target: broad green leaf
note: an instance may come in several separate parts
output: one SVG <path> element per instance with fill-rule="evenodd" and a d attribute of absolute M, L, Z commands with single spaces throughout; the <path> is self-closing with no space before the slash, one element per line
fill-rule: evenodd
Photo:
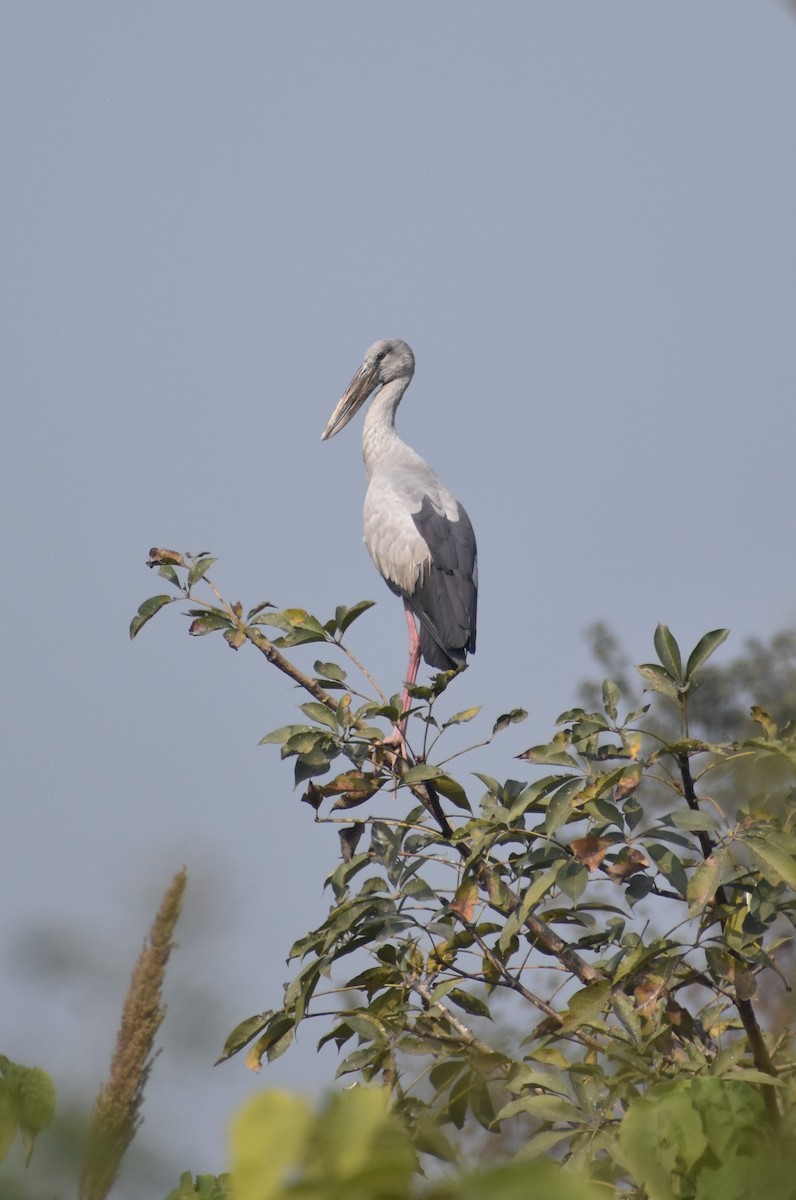
<path fill-rule="evenodd" d="M 448 992 L 448 999 L 469 1014 L 487 1018 L 492 1021 L 491 1013 L 486 1003 L 478 997 L 472 995 L 460 987 L 455 987 Z"/>
<path fill-rule="evenodd" d="M 576 1029 L 580 1026 L 590 1024 L 600 1017 L 611 995 L 612 985 L 610 979 L 592 983 L 574 993 L 569 1002 L 568 1009 L 565 1015 L 563 1028 L 567 1030 Z"/>
<path fill-rule="evenodd" d="M 343 683 L 347 677 L 347 673 L 342 667 L 335 663 L 331 662 L 324 662 L 319 660 L 314 663 L 314 670 L 316 674 L 326 679 Z"/>
<path fill-rule="evenodd" d="M 669 849 L 656 843 L 645 846 L 645 851 L 655 862 L 659 870 L 683 897 L 687 892 L 687 878 L 681 860 Z"/>
<path fill-rule="evenodd" d="M 178 598 L 162 594 L 151 597 L 143 602 L 139 607 L 136 615 L 131 621 L 129 633 L 131 639 L 135 638 L 140 630 L 161 608 Z"/>
<path fill-rule="evenodd" d="M 342 609 L 338 608 L 336 614 L 336 620 L 341 632 L 345 633 L 352 623 L 366 611 L 375 605 L 375 601 L 366 600 L 357 603 L 349 608 Z"/>
<path fill-rule="evenodd" d="M 602 695 L 603 703 L 606 713 L 612 721 L 616 721 L 620 692 L 618 686 L 613 680 L 605 679 L 602 686 Z"/>
<path fill-rule="evenodd" d="M 412 767 L 405 771 L 402 777 L 402 781 L 407 784 L 413 784 L 437 779 L 444 774 L 441 768 L 430 764 L 423 763 Z"/>
<path fill-rule="evenodd" d="M 712 901 L 717 889 L 721 885 L 723 872 L 727 857 L 726 852 L 719 851 L 699 865 L 689 878 L 687 886 L 687 896 L 690 915 L 695 916 Z"/>
<path fill-rule="evenodd" d="M 611 997 L 611 1003 L 615 1014 L 633 1041 L 637 1046 L 641 1043 L 642 1035 L 641 1021 L 636 1010 L 636 1007 L 630 997 L 620 990 L 615 990 Z"/>
<path fill-rule="evenodd" d="M 264 1029 L 273 1015 L 273 1010 L 265 1012 L 246 1019 L 238 1024 L 227 1037 L 221 1055 L 214 1065 L 218 1065 L 236 1054 Z"/>
<path fill-rule="evenodd" d="M 510 726 L 511 724 L 518 723 L 526 719 L 527 715 L 527 711 L 521 708 L 516 708 L 498 717 L 493 726 L 492 736 Z"/>
<path fill-rule="evenodd" d="M 550 1122 L 568 1122 L 579 1127 L 583 1122 L 583 1115 L 574 1103 L 562 1097 L 546 1094 L 538 1094 L 525 1096 L 506 1105 L 499 1115 L 511 1115 L 511 1111 L 516 1112 L 522 1111 L 533 1115 Z"/>
<path fill-rule="evenodd" d="M 771 835 L 757 834 L 750 834 L 739 838 L 763 866 L 773 871 L 780 878 L 792 888 L 796 888 L 796 860 L 792 855 L 775 843 Z"/>
<path fill-rule="evenodd" d="M 298 733 L 312 733 L 312 728 L 305 725 L 294 724 L 281 727 L 266 734 L 258 743 L 258 745 L 273 744 L 281 744 L 286 742 Z"/>
<path fill-rule="evenodd" d="M 568 776 L 554 775 L 538 780 L 524 788 L 510 806 L 509 813 L 512 820 L 520 816 L 530 808 L 537 812 L 544 811 L 546 807 L 543 803 L 545 797 L 556 789 L 569 778 Z"/>
<path fill-rule="evenodd" d="M 0 1163 L 4 1160 L 16 1138 L 19 1128 L 16 1106 L 7 1086 L 4 1086 L 5 1081 L 0 1081 Z"/>
<path fill-rule="evenodd" d="M 518 924 L 523 926 L 531 910 L 548 891 L 555 885 L 557 872 L 557 868 L 553 867 L 538 874 L 523 895 L 522 902 L 518 911 Z"/>
<path fill-rule="evenodd" d="M 297 1159 L 302 1156 L 312 1125 L 312 1114 L 308 1102 L 296 1095 L 286 1092 L 271 1091 L 257 1095 L 247 1102 L 233 1120 L 230 1133 L 232 1164 L 236 1200 L 275 1200 L 284 1195 L 283 1187 Z"/>
<path fill-rule="evenodd" d="M 216 558 L 206 556 L 198 559 L 191 566 L 189 570 L 187 580 L 189 590 L 200 580 L 217 560 Z"/>
<path fill-rule="evenodd" d="M 661 623 L 657 626 L 654 636 L 654 645 L 661 664 L 667 673 L 678 682 L 682 682 L 682 665 L 680 651 L 677 643 L 667 625 Z"/>
<path fill-rule="evenodd" d="M 476 706 L 457 712 L 443 723 L 443 728 L 447 728 L 453 725 L 468 722 L 475 718 L 481 710 L 481 706 Z"/>
<path fill-rule="evenodd" d="M 289 645 L 317 641 L 330 641 L 329 634 L 317 619 L 302 609 L 292 608 L 272 613 L 262 613 L 252 620 L 251 624 L 274 626 L 287 632 L 284 644 Z"/>
<path fill-rule="evenodd" d="M 699 641 L 690 655 L 686 666 L 685 681 L 689 682 L 698 669 L 728 637 L 730 631 L 726 629 L 718 629 L 705 634 Z"/>
<path fill-rule="evenodd" d="M 335 712 L 320 702 L 311 701 L 300 705 L 301 711 L 310 719 L 316 721 L 337 732 L 338 726 Z"/>
<path fill-rule="evenodd" d="M 619 1143 L 623 1162 L 631 1171 L 634 1181 L 645 1188 L 650 1200 L 680 1200 L 681 1194 L 676 1182 L 687 1164 L 694 1164 L 708 1148 L 708 1142 L 702 1130 L 702 1124 L 687 1094 L 672 1093 L 660 1095 L 662 1089 L 651 1089 L 647 1096 L 632 1100 L 619 1129 Z"/>
<path fill-rule="evenodd" d="M 174 586 L 182 590 L 179 578 L 173 566 L 169 563 L 163 563 L 158 570 L 158 575 L 164 578 Z"/>
<path fill-rule="evenodd" d="M 734 1043 L 718 1052 L 712 1062 L 710 1068 L 710 1075 L 720 1077 L 734 1070 L 739 1062 L 749 1050 L 745 1038 L 738 1038 Z"/>
<path fill-rule="evenodd" d="M 252 608 L 247 612 L 246 619 L 247 623 L 253 621 L 251 620 L 265 609 L 275 607 L 271 602 L 266 600 L 261 602 Z"/>
<path fill-rule="evenodd" d="M 704 831 L 714 829 L 717 823 L 717 816 L 715 812 L 707 809 L 698 811 L 685 809 L 675 811 L 669 814 L 667 819 L 677 828 L 689 831 Z"/>
<path fill-rule="evenodd" d="M 538 764 L 576 768 L 578 764 L 574 758 L 556 742 L 531 747 L 524 752 L 516 756 L 519 759 Z"/>
<path fill-rule="evenodd" d="M 221 630 L 227 630 L 232 628 L 232 623 L 227 615 L 220 610 L 211 608 L 202 610 L 193 610 L 188 614 L 194 617 L 189 629 L 189 634 L 196 637 L 206 635 Z"/>
<path fill-rule="evenodd" d="M 556 1130 L 544 1129 L 533 1135 L 524 1143 L 515 1157 L 515 1161 L 530 1161 L 535 1159 L 552 1157 L 549 1152 L 572 1136 L 572 1130 L 568 1128 L 563 1130 Z M 564 1200 L 557 1186 L 550 1194 L 556 1200 Z M 526 1197 L 521 1195 L 518 1200 L 526 1200 Z M 544 1163 L 545 1167 L 552 1164 Z"/>
<path fill-rule="evenodd" d="M 310 727 L 299 731 L 288 738 L 285 743 L 285 749 L 288 754 L 298 754 L 307 755 L 312 753 L 319 745 L 323 747 L 326 736 L 315 727 Z"/>
<path fill-rule="evenodd" d="M 640 664 L 635 668 L 646 682 L 646 690 L 652 690 L 677 701 L 679 694 L 676 682 L 663 667 L 657 664 Z"/>
<path fill-rule="evenodd" d="M 589 871 L 581 864 L 572 860 L 568 860 L 561 863 L 556 872 L 556 882 L 561 891 L 570 898 L 573 902 L 577 902 L 585 889 L 588 882 Z"/>
<path fill-rule="evenodd" d="M 464 788 L 454 779 L 446 774 L 434 777 L 434 787 L 456 807 L 463 811 L 472 812 L 471 807 Z"/>
<path fill-rule="evenodd" d="M 572 777 L 553 795 L 547 808 L 544 824 L 545 832 L 550 836 L 558 829 L 567 822 L 575 807 L 575 797 L 581 785 L 582 781 L 577 777 Z"/>

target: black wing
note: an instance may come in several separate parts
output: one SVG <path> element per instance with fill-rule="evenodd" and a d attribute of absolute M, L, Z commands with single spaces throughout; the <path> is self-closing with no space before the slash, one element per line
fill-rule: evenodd
<path fill-rule="evenodd" d="M 432 667 L 448 671 L 465 664 L 467 652 L 475 652 L 476 640 L 477 589 L 477 555 L 475 535 L 465 509 L 458 503 L 458 520 L 452 521 L 437 512 L 428 496 L 424 496 L 420 511 L 413 514 L 414 523 L 430 551 L 431 563 L 421 574 L 411 594 L 402 593 L 420 622 L 420 639 L 423 658 Z"/>

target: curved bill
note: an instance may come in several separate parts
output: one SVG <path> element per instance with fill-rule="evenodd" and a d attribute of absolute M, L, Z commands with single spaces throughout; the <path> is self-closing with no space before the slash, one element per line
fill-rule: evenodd
<path fill-rule="evenodd" d="M 343 396 L 337 405 L 328 423 L 321 436 L 321 440 L 326 440 L 333 436 L 343 428 L 356 413 L 377 385 L 378 381 L 378 371 L 376 363 L 369 365 L 363 365 L 352 380 Z"/>

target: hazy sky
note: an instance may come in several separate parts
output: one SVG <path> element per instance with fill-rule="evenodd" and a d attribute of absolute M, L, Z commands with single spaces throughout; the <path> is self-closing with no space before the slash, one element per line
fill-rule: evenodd
<path fill-rule="evenodd" d="M 688 649 L 707 628 L 731 627 L 725 658 L 796 618 L 792 525 L 796 338 L 796 22 L 777 0 L 514 0 L 490 5 L 463 0 L 219 4 L 8 0 L 0 8 L 2 187 L 3 562 L 7 581 L 2 625 L 4 1053 L 51 1070 L 63 1095 L 96 1084 L 106 1071 L 127 976 L 163 887 L 183 862 L 191 878 L 164 1053 L 155 1066 L 141 1141 L 155 1148 L 167 1135 L 178 1163 L 200 1172 L 223 1169 L 223 1124 L 239 1098 L 268 1081 L 316 1086 L 332 1077 L 334 1054 L 314 1055 L 314 1031 L 260 1080 L 238 1063 L 208 1068 L 234 1021 L 279 1002 L 289 943 L 327 911 L 321 882 L 338 858 L 335 831 L 314 825 L 275 749 L 256 747 L 265 731 L 292 720 L 301 697 L 250 649 L 234 656 L 220 639 L 188 640 L 185 621 L 169 610 L 130 644 L 126 628 L 139 602 L 161 587 L 143 565 L 151 544 L 219 554 L 214 577 L 230 598 L 307 607 L 326 620 L 336 604 L 370 597 L 380 602 L 355 628 L 354 645 L 388 692 L 399 689 L 407 646 L 401 606 L 376 576 L 361 542 L 361 418 L 328 445 L 319 435 L 369 342 L 399 336 L 413 345 L 418 371 L 400 413 L 400 430 L 464 501 L 479 537 L 481 586 L 477 656 L 451 694 L 451 709 L 485 705 L 473 739 L 505 708 L 523 704 L 531 715 L 481 761 L 504 778 L 524 770 L 511 756 L 542 739 L 592 668 L 582 630 L 599 617 L 616 629 L 634 661 L 650 658 L 653 627 L 664 619 Z M 189 996 L 218 996 L 196 1018 Z"/>

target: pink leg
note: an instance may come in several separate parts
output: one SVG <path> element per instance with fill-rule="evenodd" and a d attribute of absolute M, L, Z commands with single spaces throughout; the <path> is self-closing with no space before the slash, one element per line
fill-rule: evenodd
<path fill-rule="evenodd" d="M 402 712 L 406 713 L 410 706 L 410 699 L 408 688 L 415 684 L 419 668 L 421 656 L 420 640 L 415 619 L 408 602 L 404 600 L 404 609 L 409 635 L 409 659 L 404 687 L 402 691 L 401 706 Z M 399 745 L 404 753 L 406 749 L 405 736 L 409 717 L 404 715 L 399 723 L 385 740 L 384 745 Z"/>

